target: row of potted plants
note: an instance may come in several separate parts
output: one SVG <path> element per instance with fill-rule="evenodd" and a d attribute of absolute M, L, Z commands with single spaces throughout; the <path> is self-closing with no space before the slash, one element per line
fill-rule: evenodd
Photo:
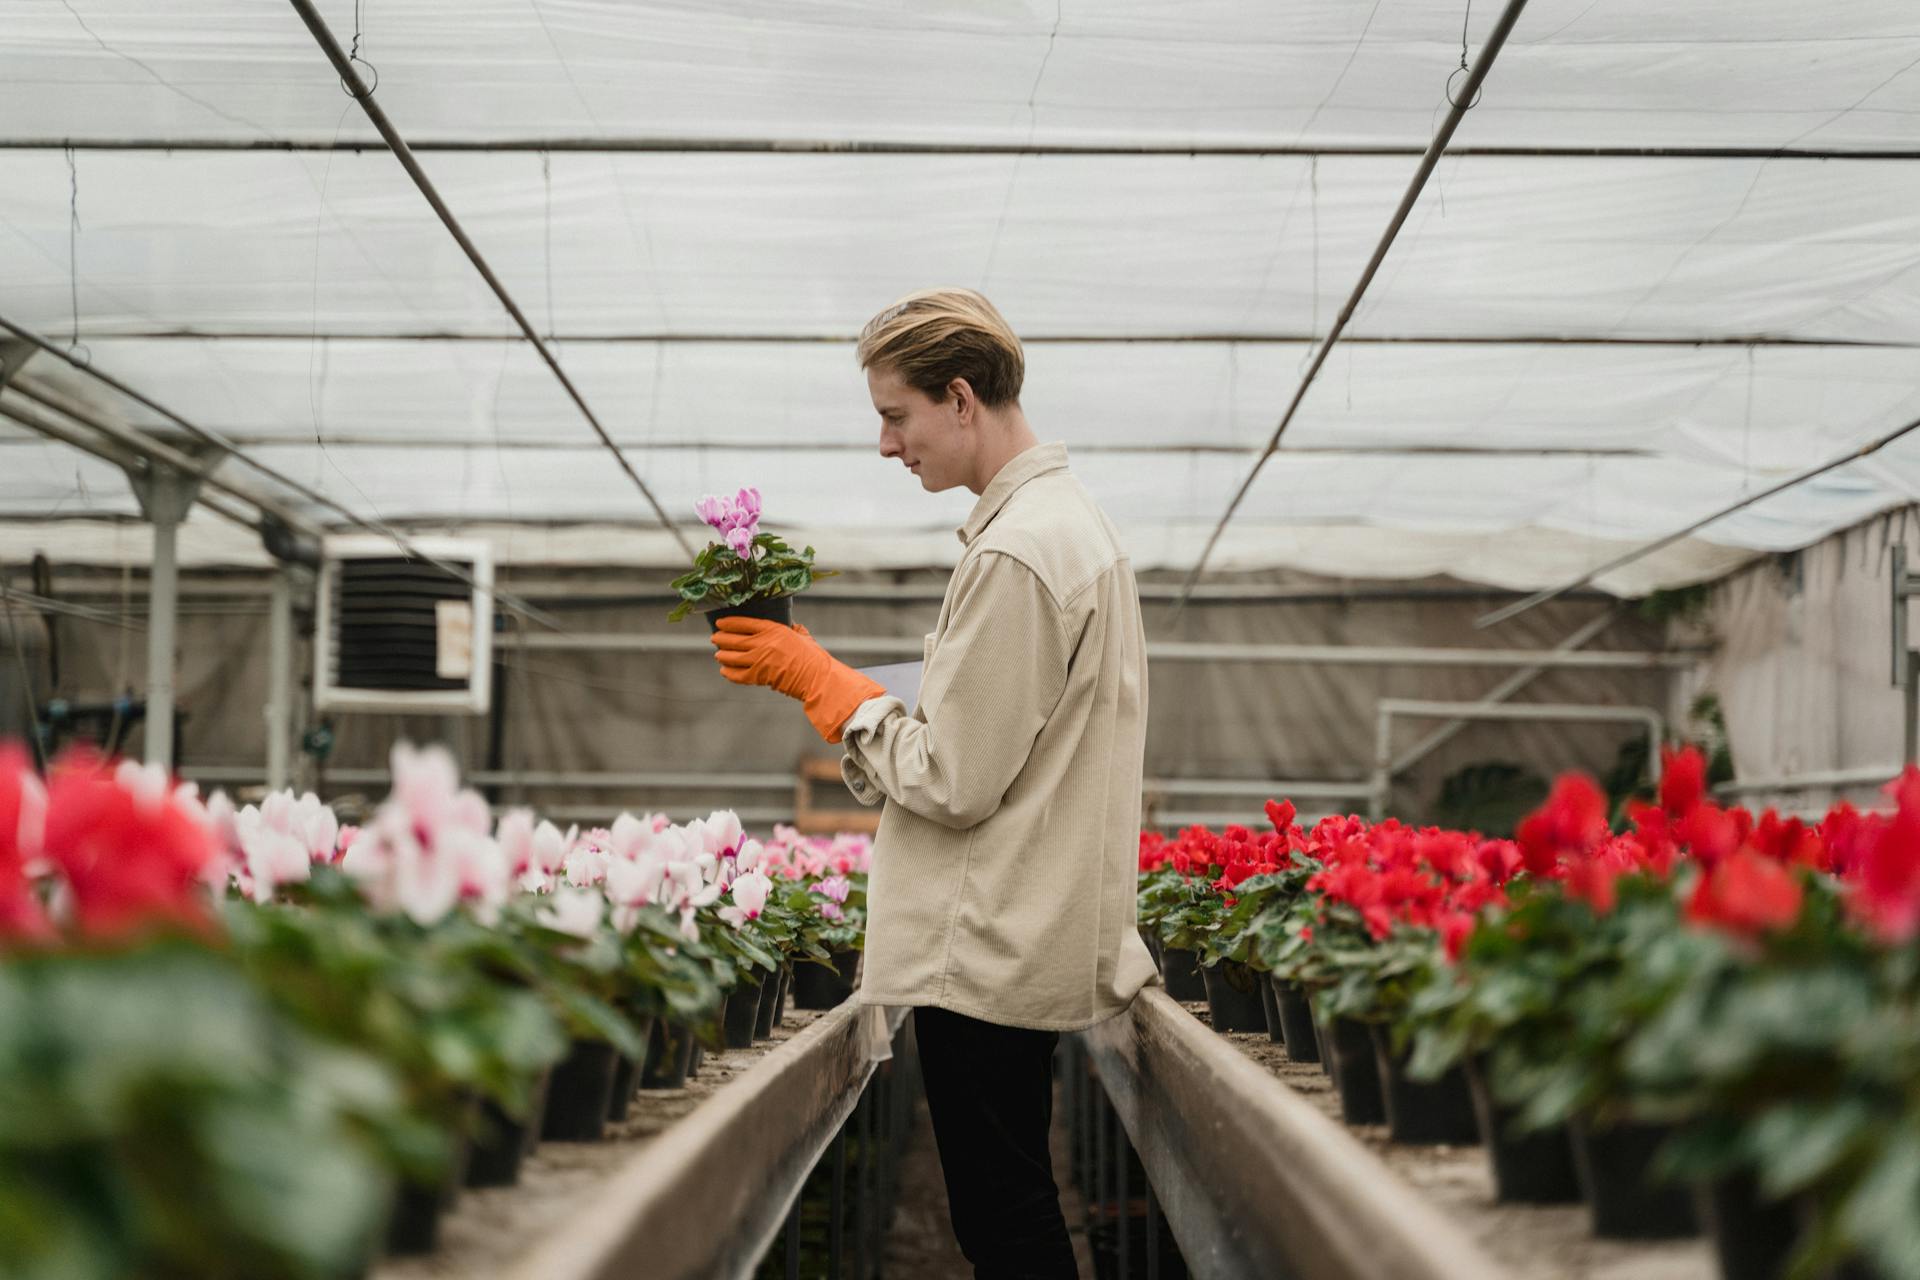
<path fill-rule="evenodd" d="M 1141 836 L 1140 924 L 1176 998 L 1206 999 L 1221 1030 L 1266 1031 L 1296 1060 L 1319 1061 L 1333 1079 L 1350 1123 L 1386 1123 L 1395 1141 L 1484 1143 L 1502 1201 L 1586 1200 L 1596 1234 L 1638 1237 L 1709 1233 L 1726 1276 L 1920 1277 L 1920 770 L 1910 770 L 1869 813 L 1839 804 L 1816 824 L 1714 803 L 1698 751 L 1667 752 L 1658 797 L 1630 803 L 1616 831 L 1599 788 L 1584 776 L 1565 776 L 1510 840 L 1347 817 L 1300 828 L 1289 804 L 1269 803 L 1270 829 Z"/>
<path fill-rule="evenodd" d="M 392 793 L 363 827 L 344 826 L 317 798 L 281 793 L 244 808 L 134 765 L 69 755 L 41 779 L 18 746 L 0 746 L 0 1274 L 36 1276 L 338 1277 L 362 1274 L 379 1254 L 431 1251 L 442 1215 L 464 1187 L 510 1185 L 539 1140 L 598 1140 L 639 1089 L 681 1086 L 707 1048 L 743 1047 L 769 1035 L 785 1000 L 824 1005 L 841 997 L 863 934 L 868 845 L 864 837 L 749 839 L 730 812 L 682 825 L 624 815 L 608 829 L 564 832 L 517 809 L 495 817 L 442 750 L 400 746 L 394 751 Z"/>

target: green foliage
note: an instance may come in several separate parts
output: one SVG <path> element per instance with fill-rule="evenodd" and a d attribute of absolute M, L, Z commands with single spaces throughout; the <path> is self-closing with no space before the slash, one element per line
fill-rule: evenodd
<path fill-rule="evenodd" d="M 669 618 L 680 622 L 695 608 L 734 607 L 753 601 L 797 594 L 822 578 L 836 575 L 814 568 L 815 549 L 809 546 L 798 552 L 777 535 L 762 532 L 754 539 L 755 559 L 744 559 L 724 543 L 710 542 L 696 557 L 692 570 L 672 580 L 671 587 L 681 598 Z"/>
<path fill-rule="evenodd" d="M 1510 838 L 1520 819 L 1540 804 L 1548 794 L 1548 782 L 1537 773 L 1507 761 L 1486 761 L 1467 765 L 1443 780 L 1431 817 L 1436 825 L 1455 830 L 1476 831 L 1493 838 Z"/>
<path fill-rule="evenodd" d="M 1636 612 L 1642 619 L 1652 622 L 1675 620 L 1689 621 L 1701 617 L 1711 599 L 1712 583 L 1700 583 L 1678 588 L 1657 589 L 1641 600 L 1636 607 Z"/>
<path fill-rule="evenodd" d="M 1228 909 L 1223 898 L 1203 878 L 1190 879 L 1170 870 L 1151 881 L 1139 898 L 1143 917 L 1155 921 L 1166 948 L 1201 951 L 1226 920 Z"/>
<path fill-rule="evenodd" d="M 19 954 L 0 966 L 0 1273 L 18 1277 L 102 1280 L 129 1275 L 273 1280 L 355 1274 L 371 1254 L 385 1211 L 388 1177 L 377 1134 L 401 1132 L 409 1123 L 402 1080 L 376 1057 L 313 1034 L 262 998 L 229 956 L 176 940 L 118 954 Z"/>

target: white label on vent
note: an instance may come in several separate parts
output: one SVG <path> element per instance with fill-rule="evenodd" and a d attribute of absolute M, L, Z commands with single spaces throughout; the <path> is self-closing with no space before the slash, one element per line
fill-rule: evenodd
<path fill-rule="evenodd" d="M 469 679 L 472 673 L 473 609 L 470 600 L 443 599 L 435 602 L 437 630 L 436 643 L 436 675 L 445 679 Z"/>

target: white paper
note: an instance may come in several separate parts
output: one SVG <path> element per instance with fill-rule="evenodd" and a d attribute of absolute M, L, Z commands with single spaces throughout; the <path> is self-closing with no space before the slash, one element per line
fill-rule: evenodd
<path fill-rule="evenodd" d="M 883 685 L 888 695 L 899 698 L 909 710 L 916 708 L 924 667 L 924 662 L 888 664 L 860 669 L 861 673 Z"/>

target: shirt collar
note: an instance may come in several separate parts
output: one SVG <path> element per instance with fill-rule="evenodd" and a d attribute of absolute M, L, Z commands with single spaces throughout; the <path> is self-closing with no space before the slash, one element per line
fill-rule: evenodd
<path fill-rule="evenodd" d="M 1068 469 L 1067 449 L 1062 442 L 1033 446 L 1005 463 L 979 497 L 966 521 L 956 533 L 962 544 L 967 546 L 984 531 L 1015 492 L 1029 481 L 1040 476 Z"/>

